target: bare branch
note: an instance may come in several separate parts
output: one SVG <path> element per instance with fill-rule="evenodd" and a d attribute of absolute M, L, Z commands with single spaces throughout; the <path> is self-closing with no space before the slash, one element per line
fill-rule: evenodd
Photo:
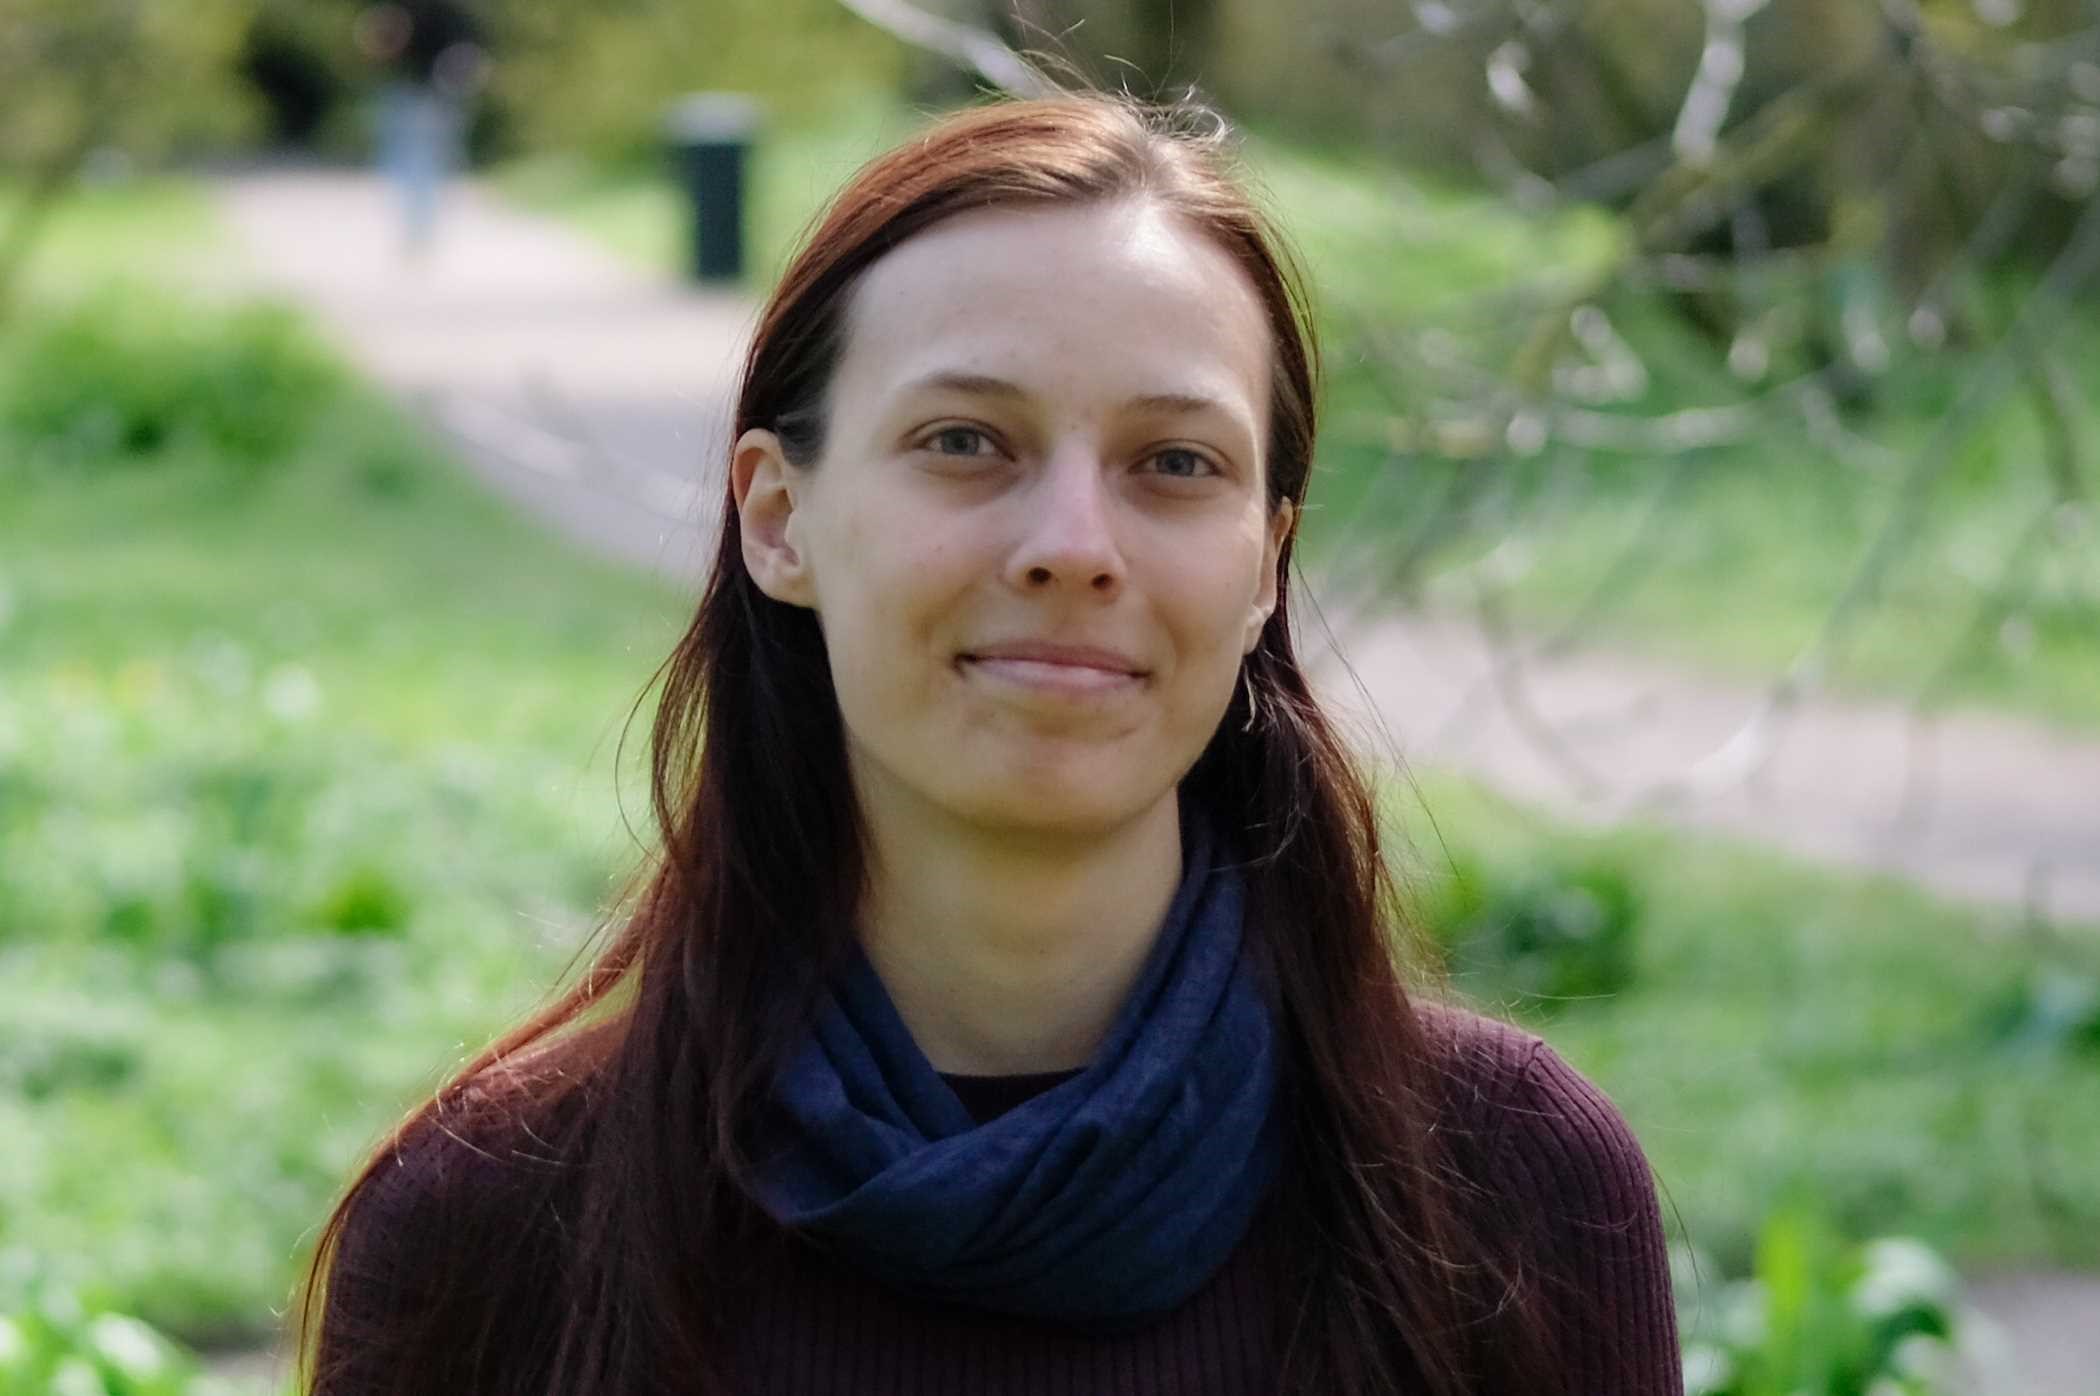
<path fill-rule="evenodd" d="M 983 30 L 925 12 L 902 0 L 839 0 L 842 5 L 856 15 L 906 43 L 950 59 L 999 89 L 1023 97 L 1052 96 L 1053 88 L 1027 61 L 995 36 Z"/>

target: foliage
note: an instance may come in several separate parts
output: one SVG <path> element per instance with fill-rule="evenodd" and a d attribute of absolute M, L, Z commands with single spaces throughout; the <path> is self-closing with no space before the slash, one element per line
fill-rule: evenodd
<path fill-rule="evenodd" d="M 702 8 L 676 0 L 621 0 L 581 7 L 562 0 L 506 0 L 486 7 L 500 57 L 489 90 L 524 148 L 582 150 L 601 155 L 657 148 L 664 114 L 672 99 L 694 90 L 725 89 L 753 95 L 783 122 L 803 121 L 861 99 L 871 90 L 894 90 L 904 71 L 905 50 L 830 0 L 725 0 Z"/>
<path fill-rule="evenodd" d="M 0 430 L 10 434 L 24 464 L 76 468 L 141 463 L 185 452 L 202 452 L 233 470 L 252 472 L 273 467 L 301 445 L 323 406 L 342 390 L 341 376 L 287 309 L 262 304 L 211 312 L 170 302 L 166 296 L 135 286 L 111 290 L 55 313 L 40 316 L 10 343 L 6 364 L 0 367 Z"/>
<path fill-rule="evenodd" d="M 1809 360 L 1789 361 L 1776 338 L 1754 388 L 1774 414 L 1712 445 L 1677 439 L 1765 407 L 1747 403 L 1729 348 L 1716 345 L 1650 292 L 1591 296 L 1584 289 L 1609 264 L 1624 228 L 1592 214 L 1526 225 L 1508 210 L 1394 173 L 1375 153 L 1266 142 L 1256 148 L 1323 293 L 1328 391 L 1320 473 L 1307 520 L 1309 556 L 1357 585 L 1445 614 L 1497 616 L 1516 637 L 1688 658 L 1744 679 L 1767 679 L 1811 655 L 1804 677 L 1837 688 L 1913 700 L 1927 710 L 1982 703 L 2083 726 L 2100 722 L 2100 552 L 2066 439 L 2024 387 L 1977 414 L 1937 476 L 1919 477 L 1947 428 L 1952 403 L 1994 365 L 1991 343 L 1928 349 L 1913 342 L 1897 306 L 1880 298 L 1870 319 L 1889 361 L 1869 393 L 1855 404 L 1828 399 L 1829 418 L 1788 422 L 1774 402 L 1810 392 Z M 2074 443 L 2100 400 L 2100 336 L 2088 317 L 2070 317 L 2048 345 L 2052 376 Z M 1546 300 L 1579 336 L 1543 355 L 1540 374 L 1554 385 L 1528 417 L 1481 387 L 1522 352 L 1534 324 L 1510 308 Z M 1977 326 L 2004 327 L 2035 293 L 2035 278 L 2015 270 L 1960 278 L 1947 288 Z M 1863 558 L 1899 538 L 1877 583 L 1827 648 L 1820 643 Z M 1593 440 L 1552 440 L 1551 421 Z"/>
<path fill-rule="evenodd" d="M 357 725 L 305 665 L 275 659 L 252 667 L 242 648 L 222 640 L 173 665 L 144 659 L 108 672 L 43 673 L 0 707 L 13 742 L 0 788 L 0 984 L 0 1134 L 37 1143 L 0 1165 L 0 1230 L 47 1255 L 66 1278 L 107 1285 L 145 1315 L 193 1334 L 251 1331 L 286 1300 L 299 1247 L 361 1150 L 448 1057 L 528 1004 L 577 943 L 619 866 L 563 800 L 574 769 L 550 751 L 491 741 L 444 756 L 410 753 Z M 599 690 L 609 714 L 619 694 Z"/>
<path fill-rule="evenodd" d="M 556 977 L 634 857 L 615 792 L 637 790 L 632 747 L 615 780 L 614 741 L 630 704 L 674 639 L 685 603 L 664 587 L 571 555 L 482 491 L 394 412 L 324 359 L 319 377 L 264 371 L 254 382 L 303 384 L 280 405 L 288 444 L 262 471 L 232 468 L 204 431 L 177 431 L 142 470 L 109 444 L 84 443 L 65 469 L 0 471 L 0 1138 L 24 1143 L 0 1150 L 0 1236 L 40 1257 L 55 1282 L 94 1288 L 119 1309 L 195 1340 L 256 1339 L 286 1303 L 305 1243 L 359 1156 L 455 1055 L 527 1007 Z M 0 337 L 0 363 L 35 376 L 34 353 L 78 314 L 120 302 L 74 293 L 132 258 L 118 227 L 157 242 L 191 212 L 147 188 L 68 207 L 42 276 L 67 294 L 37 293 Z M 152 365 L 182 351 L 219 364 L 255 351 L 248 314 L 162 298 L 118 337 Z M 314 352 L 299 334 L 262 335 L 300 366 Z"/>
<path fill-rule="evenodd" d="M 1799 1192 L 1816 1197 L 1844 1235 L 1915 1234 L 1965 1267 L 2100 1264 L 2100 1178 L 2085 1163 L 2100 1150 L 2100 1115 L 2064 1106 L 2100 1091 L 2100 1058 L 2080 1051 L 2028 1050 L 2004 1041 L 1987 1007 L 2017 993 L 2048 959 L 2024 944 L 2010 914 L 1942 904 L 1891 881 L 1812 870 L 1716 840 L 1636 824 L 1605 836 L 1569 828 L 1458 780 L 1423 777 L 1418 795 L 1391 794 L 1394 823 L 1418 851 L 1408 863 L 1422 886 L 1459 849 L 1493 869 L 1616 867 L 1637 887 L 1641 913 L 1629 984 L 1611 1000 L 1553 1014 L 1536 1001 L 1513 1005 L 1572 1063 L 1605 1088 L 1639 1134 L 1665 1196 L 1665 1216 L 1681 1218 L 1686 1238 L 1731 1271 L 1749 1268 L 1763 1220 Z M 2064 933 L 2090 944 L 2091 928 Z"/>
<path fill-rule="evenodd" d="M 261 138 L 337 156 L 360 153 L 368 146 L 357 99 L 378 75 L 372 58 L 355 42 L 358 16 L 368 11 L 371 0 L 259 0 L 241 46 L 239 71 L 266 115 Z"/>
<path fill-rule="evenodd" d="M 1442 947 L 1456 983 L 1476 998 L 1547 1012 L 1581 1001 L 1609 1000 L 1632 983 L 1643 901 L 1629 871 L 1602 857 L 1529 863 L 1518 867 L 1492 867 L 1475 858 L 1459 856 L 1423 899 L 1424 924 Z"/>
<path fill-rule="evenodd" d="M 2012 990 L 1987 1007 L 1983 1015 L 1985 1037 L 2002 1050 L 2033 1054 L 2077 1054 L 2100 1058 L 2100 974 L 2068 963 L 2043 961 Z"/>
<path fill-rule="evenodd" d="M 176 1344 L 148 1324 L 132 1316 L 83 1301 L 79 1295 L 34 1273 L 33 1261 L 19 1251 L 0 1258 L 8 1273 L 0 1274 L 0 1396 L 204 1396 L 210 1386 L 198 1378 L 195 1362 Z"/>
<path fill-rule="evenodd" d="M 1753 1275 L 1725 1286 L 1714 1304 L 1716 1318 L 1685 1344 L 1686 1396 L 1938 1396 L 1949 1392 L 1959 1329 L 1958 1280 L 1944 1260 L 1914 1238 L 1886 1237 L 1859 1245 L 1847 1244 L 1814 1209 L 1796 1202 L 1769 1216 L 1759 1233 Z M 1691 1316 L 1701 1308 L 1696 1295 L 1680 1294 L 1679 1313 Z"/>
<path fill-rule="evenodd" d="M 180 6 L 147 0 L 0 0 L 0 170 L 23 173 L 18 197 L 0 208 L 0 319 L 6 318 L 25 266 L 58 203 L 74 187 L 96 152 L 153 156 L 189 144 L 222 140 L 249 127 L 254 113 L 234 72 L 234 59 L 256 0 L 188 0 Z"/>
<path fill-rule="evenodd" d="M 586 6 L 540 0 L 447 0 L 487 50 L 487 84 L 477 92 L 473 146 L 476 156 L 589 152 L 595 159 L 657 153 L 663 116 L 674 99 L 696 90 L 724 89 L 755 96 L 781 124 L 794 125 L 897 89 L 910 59 L 899 44 L 831 0 L 732 0 L 700 6 L 684 0 L 613 0 Z M 245 42 L 245 67 L 268 89 L 285 135 L 344 153 L 365 147 L 356 101 L 385 76 L 387 65 L 354 42 L 357 19 L 369 0 L 249 0 L 258 10 Z M 426 6 L 409 0 L 410 15 Z"/>
<path fill-rule="evenodd" d="M 235 71 L 235 61 L 258 0 L 184 0 L 180 5 L 151 0 L 0 0 L 0 119 L 0 165 L 40 168 L 99 146 L 115 146 L 139 156 L 153 156 L 188 142 L 226 139 L 251 129 L 254 112 Z"/>
<path fill-rule="evenodd" d="M 1860 5 L 1804 0 L 1691 5 L 1632 0 L 1613 5 L 1427 7 L 1388 44 L 1351 41 L 1363 77 L 1375 75 L 1517 210 L 1617 209 L 1613 250 L 1580 273 L 1520 278 L 1429 324 L 1387 315 L 1347 345 L 1347 402 L 1364 422 L 1351 465 L 1380 503 L 1367 545 L 1396 592 L 1561 643 L 1641 644 L 1650 636 L 1794 694 L 1824 684 L 1874 688 L 1925 712 L 1976 700 L 2092 723 L 2100 664 L 2100 551 L 2091 546 L 2092 297 L 2100 257 L 2100 56 L 2087 7 L 2076 3 Z"/>

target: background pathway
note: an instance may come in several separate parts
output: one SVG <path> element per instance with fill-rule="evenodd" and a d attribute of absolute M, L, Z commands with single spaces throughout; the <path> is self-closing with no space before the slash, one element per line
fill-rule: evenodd
<path fill-rule="evenodd" d="M 1638 814 L 1760 841 L 1807 859 L 1904 875 L 1945 893 L 2100 924 L 2100 741 L 2016 720 L 1963 715 L 1922 727 L 1892 704 L 1811 699 L 1771 723 L 1757 722 L 1764 694 L 1664 664 L 1593 653 L 1531 660 L 1514 670 L 1467 625 L 1341 606 L 1338 590 L 1313 579 L 1334 634 L 1309 625 L 1307 649 L 1326 690 L 1368 742 L 1420 765 L 1456 767 L 1526 801 L 1599 823 Z M 489 484 L 587 545 L 691 583 L 706 564 L 726 442 L 728 400 L 756 308 L 744 298 L 669 285 L 471 187 L 454 192 L 429 257 L 405 263 L 384 190 L 359 173 L 282 171 L 227 177 L 219 191 L 256 283 L 307 306 L 364 370 L 422 409 Z M 2007 1396 L 2096 1396 L 2100 1380 L 2100 1277 L 2023 1275 L 1974 1282 L 1970 1298 L 2003 1324 L 2025 1378 Z"/>

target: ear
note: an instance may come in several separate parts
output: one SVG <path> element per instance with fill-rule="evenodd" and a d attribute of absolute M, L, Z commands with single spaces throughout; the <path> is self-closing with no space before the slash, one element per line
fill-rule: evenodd
<path fill-rule="evenodd" d="M 736 441 L 731 464 L 731 484 L 739 521 L 743 557 L 748 571 L 764 594 L 783 603 L 815 608 L 814 580 L 807 561 L 795 545 L 797 492 L 802 486 L 804 471 L 787 461 L 776 433 L 752 428 Z"/>
<path fill-rule="evenodd" d="M 1291 533 L 1295 517 L 1295 506 L 1289 501 L 1282 501 L 1273 510 L 1265 533 L 1260 586 L 1249 614 L 1243 641 L 1243 654 L 1250 654 L 1257 645 L 1265 625 L 1276 607 L 1278 598 L 1278 560 Z"/>

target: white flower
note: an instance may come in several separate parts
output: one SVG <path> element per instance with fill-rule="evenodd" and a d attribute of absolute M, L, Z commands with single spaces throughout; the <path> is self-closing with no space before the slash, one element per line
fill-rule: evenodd
<path fill-rule="evenodd" d="M 89 1340 L 95 1351 L 103 1360 L 118 1369 L 128 1380 L 142 1385 L 160 1380 L 170 1364 L 167 1343 L 153 1329 L 138 1319 L 118 1314 L 103 1314 L 94 1319 L 89 1329 Z"/>
<path fill-rule="evenodd" d="M 311 717 L 320 709 L 323 689 L 310 670 L 299 664 L 283 664 L 271 670 L 263 683 L 262 700 L 264 708 L 273 716 L 284 722 L 301 722 Z"/>

